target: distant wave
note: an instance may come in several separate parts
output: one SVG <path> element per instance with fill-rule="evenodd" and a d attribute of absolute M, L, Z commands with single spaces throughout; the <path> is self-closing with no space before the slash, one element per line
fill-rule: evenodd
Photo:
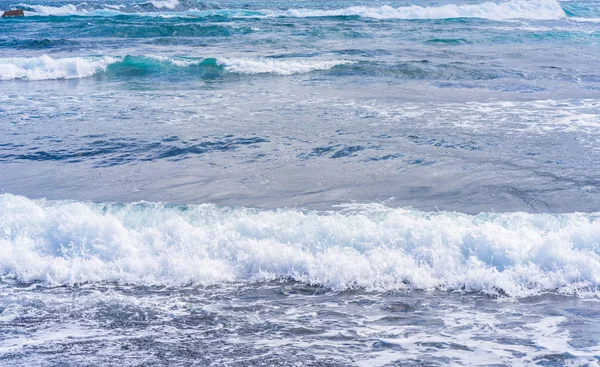
<path fill-rule="evenodd" d="M 348 60 L 278 59 L 258 58 L 254 59 L 244 58 L 183 58 L 159 56 L 136 56 L 114 57 L 110 56 L 98 57 L 78 57 L 56 58 L 45 55 L 40 57 L 24 58 L 0 58 L 0 80 L 12 80 L 16 79 L 29 80 L 69 79 L 89 77 L 99 72 L 110 71 L 117 73 L 123 68 L 129 70 L 133 67 L 142 70 L 177 68 L 184 68 L 194 66 L 229 73 L 246 74 L 263 74 L 286 75 L 299 74 L 322 70 L 327 70 L 339 65 L 345 65 L 355 62 Z"/>
<path fill-rule="evenodd" d="M 35 5 L 21 4 L 15 7 L 26 11 L 26 15 L 44 15 L 61 16 L 82 14 L 82 12 L 78 10 L 76 5 L 71 4 L 67 4 L 59 7 L 46 5 Z"/>
<path fill-rule="evenodd" d="M 461 18 L 479 18 L 495 20 L 520 19 L 560 19 L 566 16 L 559 3 L 554 0 L 516 0 L 498 3 L 490 2 L 471 5 L 447 5 L 436 7 L 423 7 L 414 5 L 409 7 L 394 8 L 390 6 L 372 7 L 356 6 L 343 9 L 329 10 L 293 9 L 283 13 L 289 16 L 300 17 L 357 16 L 381 19 L 438 19 Z"/>
<path fill-rule="evenodd" d="M 463 18 L 478 18 L 494 20 L 528 19 L 544 20 L 566 18 L 565 12 L 556 0 L 515 0 L 504 2 L 487 2 L 479 4 L 465 5 L 446 5 L 433 7 L 412 6 L 395 8 L 387 5 L 378 7 L 358 6 L 332 10 L 314 9 L 262 10 L 230 9 L 211 9 L 183 8 L 178 0 L 169 0 L 161 1 L 155 0 L 143 4 L 133 5 L 113 6 L 101 9 L 90 7 L 85 3 L 78 5 L 69 4 L 58 7 L 22 4 L 15 6 L 30 12 L 28 15 L 67 15 L 110 16 L 127 14 L 160 16 L 205 17 L 209 16 L 234 17 L 326 17 L 355 16 L 380 19 L 440 19 Z M 176 10 L 169 12 L 161 12 L 161 10 Z M 146 9 L 149 4 L 152 9 Z"/>
<path fill-rule="evenodd" d="M 387 208 L 380 205 L 353 205 L 334 212 L 305 212 L 291 209 L 266 211 L 237 208 L 222 208 L 212 205 L 178 205 L 145 203 L 123 204 L 97 204 L 77 202 L 34 200 L 3 193 L 0 197 L 0 275 L 26 282 L 41 281 L 50 285 L 89 282 L 174 285 L 189 284 L 213 284 L 236 281 L 290 280 L 322 285 L 335 290 L 358 288 L 372 290 L 464 290 L 518 297 L 550 292 L 596 297 L 600 296 L 600 214 L 565 214 L 561 215 L 520 213 L 467 215 L 447 212 L 426 213 L 412 210 Z"/>
<path fill-rule="evenodd" d="M 157 9 L 164 9 L 162 8 L 169 9 L 174 9 L 179 5 L 179 1 L 177 0 L 154 0 L 149 2 L 149 4 L 150 4 Z"/>

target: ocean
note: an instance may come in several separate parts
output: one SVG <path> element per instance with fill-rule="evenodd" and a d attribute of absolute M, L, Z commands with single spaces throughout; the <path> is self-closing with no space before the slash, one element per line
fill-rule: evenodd
<path fill-rule="evenodd" d="M 587 366 L 600 366 L 600 1 L 594 0 L 390 0 L 220 0 L 90 0 L 83 2 L 56 0 L 0 0 L 0 11 L 21 9 L 25 16 L 0 18 L 0 366 L 23 366 Z"/>

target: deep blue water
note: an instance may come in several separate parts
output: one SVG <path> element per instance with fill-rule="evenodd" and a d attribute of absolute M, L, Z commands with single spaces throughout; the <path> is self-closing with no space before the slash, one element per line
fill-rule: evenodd
<path fill-rule="evenodd" d="M 26 17 L 0 18 L 0 365 L 128 365 L 305 366 L 494 365 L 593 366 L 600 364 L 600 15 L 600 2 L 543 0 L 475 1 L 133 1 L 0 1 L 0 10 L 23 9 Z"/>

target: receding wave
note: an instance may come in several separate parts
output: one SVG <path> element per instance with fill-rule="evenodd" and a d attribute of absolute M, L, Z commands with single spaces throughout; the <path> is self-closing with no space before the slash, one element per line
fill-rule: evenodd
<path fill-rule="evenodd" d="M 69 4 L 58 7 L 22 4 L 15 7 L 31 12 L 27 15 L 54 15 L 111 16 L 127 14 L 163 16 L 207 17 L 211 16 L 232 17 L 326 17 L 355 16 L 380 19 L 441 19 L 464 18 L 478 18 L 496 20 L 523 19 L 535 19 L 539 20 L 558 19 L 566 17 L 565 12 L 557 0 L 515 0 L 503 2 L 487 2 L 479 4 L 461 5 L 449 5 L 425 7 L 416 5 L 396 8 L 388 5 L 378 7 L 360 6 L 329 10 L 304 8 L 283 10 L 214 9 L 182 8 L 183 4 L 176 0 L 152 1 L 146 3 L 133 5 L 112 6 L 108 8 L 90 8 L 86 2 L 78 5 Z M 143 6 L 151 6 L 150 10 Z"/>
<path fill-rule="evenodd" d="M 24 58 L 0 58 L 0 80 L 12 80 L 16 79 L 29 80 L 69 79 L 89 77 L 100 72 L 109 72 L 113 74 L 134 74 L 138 75 L 154 71 L 165 72 L 183 68 L 195 68 L 205 72 L 245 74 L 263 74 L 286 75 L 299 74 L 322 70 L 327 70 L 339 65 L 345 65 L 355 63 L 349 60 L 284 59 L 254 58 L 194 58 L 155 56 L 133 56 L 115 57 L 111 56 L 93 57 L 78 57 L 56 58 L 45 55 L 40 57 Z"/>
<path fill-rule="evenodd" d="M 412 210 L 387 208 L 380 205 L 353 205 L 329 212 L 317 212 L 288 209 L 265 211 L 240 208 L 225 208 L 212 205 L 183 205 L 144 203 L 112 204 L 35 200 L 3 193 L 0 198 L 0 276 L 27 282 L 40 281 L 50 285 L 66 285 L 87 282 L 112 282 L 132 284 L 173 285 L 289 280 L 321 285 L 337 290 L 357 289 L 380 290 L 464 290 L 519 297 L 548 292 L 556 292 L 591 297 L 600 296 L 600 214 L 534 214 L 518 213 L 469 215 L 445 212 L 426 213 Z"/>

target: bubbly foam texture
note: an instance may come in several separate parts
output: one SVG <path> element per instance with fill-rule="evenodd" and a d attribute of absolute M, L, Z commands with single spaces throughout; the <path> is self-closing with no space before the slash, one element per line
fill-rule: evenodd
<path fill-rule="evenodd" d="M 36 5 L 20 4 L 19 6 L 27 9 L 27 15 L 45 15 L 62 16 L 75 14 L 80 13 L 75 5 L 71 4 L 68 4 L 58 7 L 42 5 Z"/>
<path fill-rule="evenodd" d="M 466 5 L 447 5 L 436 7 L 423 7 L 414 5 L 409 7 L 394 8 L 390 6 L 373 7 L 357 6 L 334 10 L 321 10 L 299 9 L 288 10 L 286 14 L 290 16 L 299 17 L 344 16 L 357 16 L 381 19 L 438 19 L 461 18 L 481 18 L 495 20 L 520 19 L 560 19 L 566 16 L 559 3 L 554 0 L 536 0 L 524 1 L 510 1 L 498 3 L 488 2 L 482 4 Z"/>
<path fill-rule="evenodd" d="M 503 2 L 490 2 L 468 5 L 447 5 L 432 7 L 413 6 L 396 8 L 386 5 L 380 7 L 354 6 L 346 8 L 329 10 L 315 9 L 291 9 L 283 11 L 263 10 L 258 12 L 235 9 L 229 9 L 202 11 L 195 9 L 180 13 L 163 14 L 171 17 L 172 15 L 187 16 L 193 14 L 197 16 L 207 16 L 216 15 L 236 17 L 319 17 L 342 16 L 356 16 L 380 19 L 439 19 L 462 18 L 478 18 L 495 20 L 528 19 L 544 20 L 565 18 L 567 16 L 557 0 L 514 0 Z M 109 16 L 123 14 L 114 10 L 114 6 L 108 11 L 95 10 L 89 11 L 84 8 L 70 4 L 59 7 L 20 4 L 20 6 L 33 11 L 37 15 L 80 15 Z M 156 10 L 175 10 L 180 4 L 178 0 L 155 0 L 145 4 L 151 4 Z M 138 15 L 149 15 L 156 16 L 158 13 L 138 13 L 133 7 L 132 12 Z"/>
<path fill-rule="evenodd" d="M 119 58 L 111 57 L 88 58 L 80 57 L 54 58 L 45 55 L 40 57 L 24 58 L 0 58 L 0 80 L 12 80 L 16 79 L 33 80 L 62 79 L 68 79 L 88 77 L 98 72 L 106 69 L 108 65 L 119 61 Z"/>
<path fill-rule="evenodd" d="M 149 55 L 148 58 L 157 61 L 161 63 L 165 63 L 181 67 L 188 67 L 193 65 L 197 65 L 202 63 L 203 59 L 190 59 L 174 57 L 165 56 L 157 55 Z"/>
<path fill-rule="evenodd" d="M 287 75 L 308 73 L 313 71 L 324 70 L 328 70 L 339 65 L 345 65 L 354 63 L 353 61 L 345 60 L 285 60 L 263 59 L 231 58 L 218 58 L 216 62 L 230 72 L 245 74 L 262 74 L 267 73 L 281 75 Z"/>
<path fill-rule="evenodd" d="M 435 289 L 475 291 L 519 297 L 548 292 L 555 292 L 597 297 L 600 293 L 600 214 L 567 214 L 561 215 L 516 213 L 468 215 L 442 212 L 430 213 L 372 205 L 357 205 L 330 212 L 305 212 L 294 210 L 262 211 L 239 208 L 222 208 L 211 205 L 180 206 L 165 204 L 140 203 L 127 205 L 35 200 L 3 193 L 0 200 L 0 275 L 27 282 L 40 281 L 50 284 L 69 284 L 87 282 L 175 285 L 287 279 L 326 286 L 336 290 L 362 288 L 370 290 Z"/>
<path fill-rule="evenodd" d="M 149 3 L 153 6 L 158 9 L 170 9 L 170 10 L 174 9 L 179 5 L 179 1 L 177 0 L 165 0 L 163 1 L 150 1 Z"/>

